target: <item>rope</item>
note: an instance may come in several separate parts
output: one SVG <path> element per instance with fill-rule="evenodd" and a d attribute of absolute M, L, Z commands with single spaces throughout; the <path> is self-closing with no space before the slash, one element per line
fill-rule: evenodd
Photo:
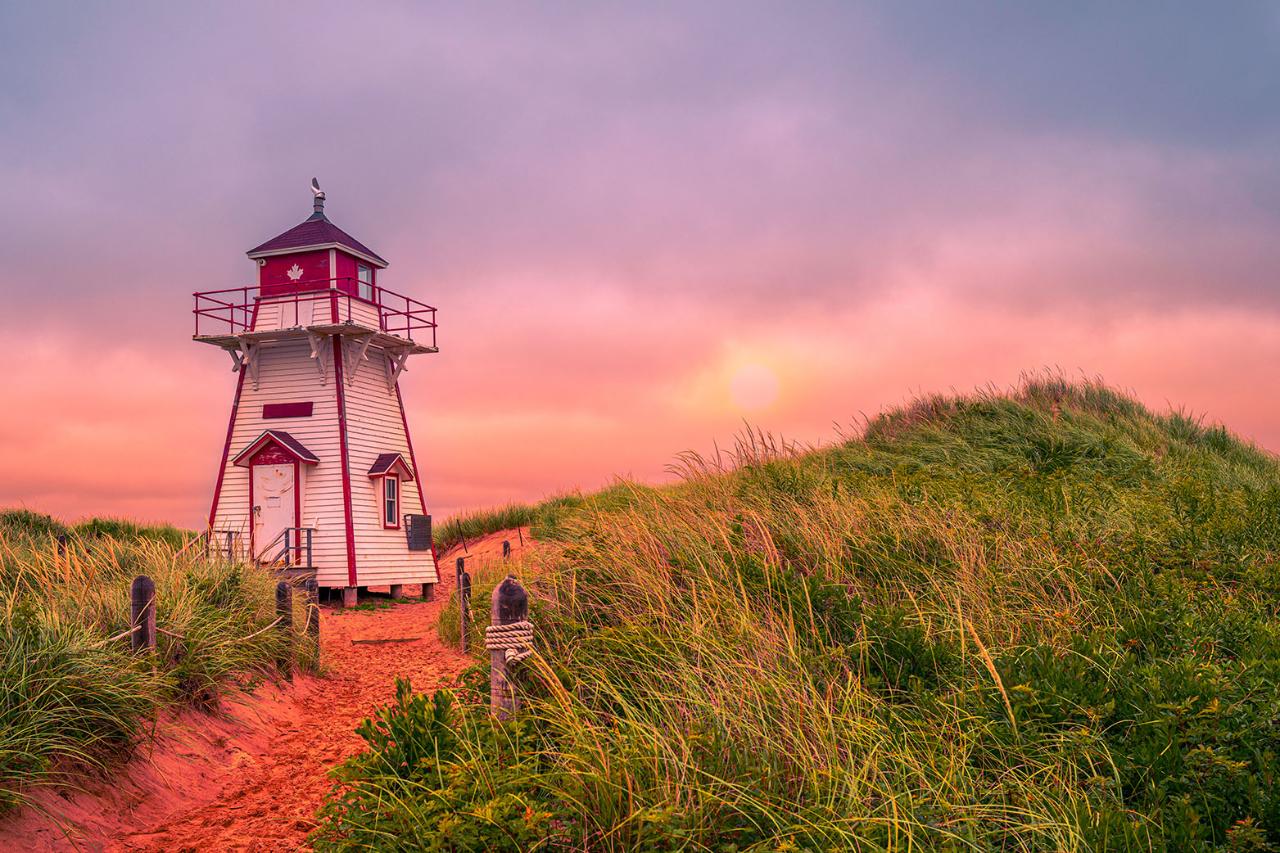
<path fill-rule="evenodd" d="M 284 618 L 284 616 L 280 616 L 270 624 L 259 630 L 241 639 L 238 642 L 243 642 L 258 636 L 279 624 Z M 225 641 L 217 645 L 225 645 L 231 642 L 236 642 L 238 641 Z"/>
<path fill-rule="evenodd" d="M 139 625 L 94 644 L 89 648 L 98 648 L 127 637 L 142 629 L 143 625 Z"/>
<path fill-rule="evenodd" d="M 504 650 L 506 663 L 518 662 L 532 655 L 533 624 L 527 620 L 504 625 L 490 625 L 485 630 L 485 648 L 491 651 Z"/>
<path fill-rule="evenodd" d="M 97 648 L 118 640 L 123 639 L 142 629 L 143 625 L 139 625 L 91 646 L 91 648 Z M 238 641 L 230 640 L 217 644 L 219 646 L 226 645 L 231 642 L 243 642 L 256 637 L 279 624 L 285 617 L 280 616 L 270 624 Z M 174 639 L 185 640 L 185 636 L 157 626 L 156 631 Z M 530 630 L 530 641 L 532 635 Z"/>

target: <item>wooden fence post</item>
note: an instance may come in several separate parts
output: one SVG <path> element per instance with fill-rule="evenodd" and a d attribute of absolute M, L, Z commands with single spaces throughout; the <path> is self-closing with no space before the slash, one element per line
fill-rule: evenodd
<path fill-rule="evenodd" d="M 471 590 L 471 579 L 464 567 L 464 558 L 459 557 L 456 562 L 457 584 L 457 595 L 459 603 L 460 625 L 460 636 L 461 650 L 465 655 L 468 651 L 469 643 L 468 632 L 470 596 Z"/>
<path fill-rule="evenodd" d="M 532 627 L 528 622 L 528 595 L 514 575 L 509 576 L 494 590 L 491 599 L 491 625 L 486 631 L 486 643 L 491 655 L 491 706 L 499 719 L 505 720 L 519 709 L 519 701 L 507 672 L 509 651 L 522 658 L 532 640 Z"/>
<path fill-rule="evenodd" d="M 131 615 L 130 626 L 134 629 L 131 635 L 131 649 L 136 652 L 142 650 L 154 652 L 156 645 L 156 613 L 155 584 L 148 576 L 140 575 L 133 580 L 131 587 Z"/>
<path fill-rule="evenodd" d="M 320 617 L 318 583 L 315 577 L 307 579 L 303 585 L 306 593 L 307 613 L 305 625 L 307 634 L 314 638 L 316 655 L 316 664 L 318 668 L 320 660 Z"/>
<path fill-rule="evenodd" d="M 290 585 L 284 581 L 279 581 L 276 587 L 276 609 L 278 620 L 276 627 L 281 641 L 281 648 L 278 658 L 278 666 L 288 678 L 292 678 L 292 593 Z"/>

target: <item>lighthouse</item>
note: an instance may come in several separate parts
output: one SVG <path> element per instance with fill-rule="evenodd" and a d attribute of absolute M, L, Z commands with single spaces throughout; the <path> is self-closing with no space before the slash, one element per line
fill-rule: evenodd
<path fill-rule="evenodd" d="M 227 351 L 237 381 L 207 524 L 210 546 L 232 558 L 252 560 L 289 579 L 315 578 L 320 588 L 340 592 L 344 605 L 355 604 L 358 589 L 386 585 L 397 598 L 408 584 L 420 584 L 427 598 L 438 578 L 424 484 L 415 456 L 399 382 L 411 355 L 437 352 L 435 308 L 382 286 L 388 262 L 332 222 L 325 212 L 325 195 L 313 178 L 313 212 L 305 221 L 247 251 L 257 270 L 249 286 L 195 293 L 195 340 Z"/>

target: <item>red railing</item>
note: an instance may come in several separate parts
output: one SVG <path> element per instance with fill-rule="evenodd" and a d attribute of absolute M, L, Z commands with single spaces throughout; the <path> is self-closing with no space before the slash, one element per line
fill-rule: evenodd
<path fill-rule="evenodd" d="M 404 295 L 350 278 L 339 278 L 276 286 L 280 291 L 262 295 L 258 285 L 194 293 L 195 337 L 216 337 L 241 334 L 252 330 L 260 303 L 282 306 L 281 325 L 292 319 L 294 326 L 321 325 L 314 322 L 316 302 L 327 302 L 331 311 L 323 314 L 328 322 L 365 324 L 359 305 L 369 306 L 376 310 L 379 330 L 431 348 L 436 346 L 436 308 Z"/>

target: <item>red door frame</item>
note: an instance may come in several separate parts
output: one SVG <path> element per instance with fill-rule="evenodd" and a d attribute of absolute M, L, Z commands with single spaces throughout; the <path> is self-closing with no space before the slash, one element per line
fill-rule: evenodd
<path fill-rule="evenodd" d="M 251 559 L 256 560 L 258 556 L 256 549 L 256 519 L 254 515 L 254 468 L 260 465 L 274 465 L 285 464 L 279 461 L 259 462 L 258 457 L 263 451 L 259 451 L 250 461 L 248 468 L 249 474 L 249 505 L 250 509 L 249 542 L 249 552 Z M 292 460 L 294 475 L 294 515 L 292 527 L 297 528 L 301 527 L 301 472 L 299 461 L 295 456 Z M 295 542 L 295 551 L 300 551 L 301 543 Z M 268 448 L 277 446 L 273 444 L 268 444 Z"/>

